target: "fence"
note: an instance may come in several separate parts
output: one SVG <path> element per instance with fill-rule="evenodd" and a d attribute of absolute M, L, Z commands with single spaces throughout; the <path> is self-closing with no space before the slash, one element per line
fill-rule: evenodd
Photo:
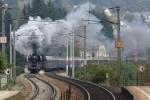
<path fill-rule="evenodd" d="M 7 75 L 1 74 L 0 75 L 0 88 L 2 88 L 7 85 L 8 81 L 8 79 Z"/>

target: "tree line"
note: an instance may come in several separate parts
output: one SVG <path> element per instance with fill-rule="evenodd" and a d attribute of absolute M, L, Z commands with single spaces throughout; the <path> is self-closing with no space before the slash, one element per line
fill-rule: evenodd
<path fill-rule="evenodd" d="M 23 11 L 22 10 L 22 14 L 18 14 L 20 19 L 21 18 L 23 19 L 19 20 L 18 21 L 18 25 L 19 25 L 18 27 L 23 24 L 24 24 L 28 21 L 28 17 L 30 16 L 34 17 L 39 16 L 44 19 L 45 18 L 49 17 L 50 18 L 53 20 L 57 20 L 65 17 L 67 13 L 65 9 L 63 8 L 58 8 L 54 7 L 54 6 L 51 1 L 52 0 L 50 0 L 46 3 L 45 4 L 44 0 L 32 0 L 32 3 L 30 4 L 28 9 L 25 8 L 25 5 Z M 0 71 L 2 71 L 6 67 L 8 66 L 9 56 L 9 39 L 8 37 L 8 41 L 6 45 L 6 56 L 4 56 L 1 52 L 0 50 Z M 10 15 L 11 10 L 6 10 L 5 17 L 4 15 L 5 21 L 4 19 L 5 25 L 5 32 L 7 37 L 11 36 L 10 35 L 10 24 L 14 23 L 13 22 L 11 14 Z M 22 55 L 17 52 L 18 58 L 17 56 L 17 61 L 16 61 L 18 66 L 23 66 L 24 62 L 24 58 L 23 55 Z M 2 9 L 0 9 L 0 32 L 2 32 Z M 0 0 L 0 5 L 2 5 L 2 3 Z M 25 12 L 25 10 L 29 10 L 27 11 L 28 13 Z M 12 27 L 14 27 L 13 24 Z M 1 44 L 0 47 L 1 49 Z"/>
<path fill-rule="evenodd" d="M 36 17 L 37 16 L 41 16 L 39 17 L 44 18 L 48 17 L 52 19 L 53 20 L 57 20 L 65 17 L 67 13 L 65 9 L 63 8 L 58 8 L 54 7 L 54 6 L 51 1 L 52 0 L 50 0 L 46 3 L 45 4 L 44 0 L 32 0 L 32 3 L 29 9 L 29 16 Z"/>

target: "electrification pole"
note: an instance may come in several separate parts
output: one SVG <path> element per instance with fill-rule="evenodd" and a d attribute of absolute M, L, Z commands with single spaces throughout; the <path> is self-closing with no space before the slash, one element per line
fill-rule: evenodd
<path fill-rule="evenodd" d="M 9 60 L 10 65 L 12 65 L 12 38 L 11 31 L 12 27 L 10 23 L 10 33 L 9 37 L 10 39 L 9 43 L 10 49 L 9 47 L 10 51 L 9 49 L 10 53 L 10 60 L 9 58 L 10 62 Z"/>
<path fill-rule="evenodd" d="M 72 42 L 72 37 L 71 35 L 70 46 L 70 62 L 69 73 L 69 77 L 73 76 L 72 75 L 72 70 L 71 70 L 73 65 L 72 62 L 73 64 L 72 59 L 72 47 L 73 49 Z"/>
<path fill-rule="evenodd" d="M 67 34 L 66 43 L 67 47 L 66 45 L 67 49 L 66 47 L 66 73 L 68 77 L 68 69 L 69 65 L 68 60 L 69 46 L 69 39 L 67 38 L 69 38 Z"/>
<path fill-rule="evenodd" d="M 86 25 L 82 27 L 84 27 L 84 65 L 88 64 L 87 63 L 86 58 L 86 50 L 87 52 L 86 47 L 86 28 L 87 26 Z"/>
<path fill-rule="evenodd" d="M 118 21 L 117 19 L 118 25 L 117 31 L 118 33 L 118 41 L 121 42 L 120 31 L 120 15 L 119 11 L 120 13 L 120 8 L 118 6 L 117 11 L 117 17 Z M 118 56 L 119 70 L 119 74 L 121 74 L 121 48 L 122 47 L 118 48 Z"/>
<path fill-rule="evenodd" d="M 87 26 L 85 25 L 83 26 L 84 30 L 84 66 L 87 65 L 87 60 L 86 58 L 87 54 L 86 56 L 87 51 L 86 42 L 86 32 Z M 85 67 L 85 75 L 87 79 L 87 67 Z"/>
<path fill-rule="evenodd" d="M 2 10 L 2 37 L 5 37 L 5 12 L 7 9 L 8 5 L 3 3 L 5 2 L 3 0 L 1 8 Z M 6 55 L 5 48 L 5 43 L 2 43 L 2 52 L 5 56 Z"/>
<path fill-rule="evenodd" d="M 118 68 L 119 72 L 119 77 L 121 73 L 121 59 L 122 61 L 121 57 L 121 53 L 122 45 L 120 33 L 120 7 L 116 7 L 117 11 L 117 37 L 116 44 L 117 52 L 118 64 L 119 70 Z"/>
<path fill-rule="evenodd" d="M 87 50 L 86 47 L 86 32 L 87 26 L 85 25 L 83 26 L 79 26 L 84 28 L 83 29 L 84 34 L 82 35 L 84 35 L 83 38 L 83 43 L 84 47 L 83 45 L 83 51 L 84 53 L 83 58 L 84 60 L 83 65 L 86 65 L 87 64 L 86 55 Z"/>
<path fill-rule="evenodd" d="M 73 32 L 72 35 L 73 33 L 72 38 L 72 78 L 75 78 L 75 64 L 74 61 L 75 63 L 74 59 L 75 61 L 74 56 L 74 45 L 75 41 L 74 43 L 75 36 L 75 32 L 73 30 Z"/>
<path fill-rule="evenodd" d="M 13 35 L 13 77 L 16 78 L 16 56 L 15 43 L 15 39 L 16 35 L 15 37 L 15 32 L 17 28 L 17 23 L 18 25 L 17 21 L 15 22 L 14 22 Z"/>
<path fill-rule="evenodd" d="M 9 43 L 9 47 L 10 51 L 9 49 L 10 53 L 10 60 L 9 58 L 10 62 L 9 62 L 11 66 L 11 80 L 13 75 L 12 74 L 13 70 L 12 65 L 12 37 L 11 33 L 12 27 L 10 23 L 10 34 L 9 39 L 10 37 Z"/>

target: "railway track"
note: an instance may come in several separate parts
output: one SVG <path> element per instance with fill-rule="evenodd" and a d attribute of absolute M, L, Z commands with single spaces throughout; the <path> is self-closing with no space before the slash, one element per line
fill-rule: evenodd
<path fill-rule="evenodd" d="M 59 80 L 69 83 L 76 86 L 80 89 L 84 96 L 84 100 L 116 100 L 115 96 L 109 91 L 103 87 L 97 86 L 95 84 L 89 83 L 82 81 L 77 80 L 68 78 L 67 77 L 59 76 L 53 73 L 47 73 L 47 76 L 58 79 Z"/>
<path fill-rule="evenodd" d="M 32 92 L 31 97 L 30 95 L 28 99 L 31 100 L 55 100 L 56 95 L 57 93 L 54 87 L 49 83 L 41 79 L 40 79 L 34 75 L 25 75 L 25 77 L 26 77 L 29 82 L 30 80 L 30 82 L 32 86 Z"/>

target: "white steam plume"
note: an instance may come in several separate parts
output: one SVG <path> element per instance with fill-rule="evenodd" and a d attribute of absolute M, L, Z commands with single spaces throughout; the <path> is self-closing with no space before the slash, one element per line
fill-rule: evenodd
<path fill-rule="evenodd" d="M 77 8 L 67 15 L 65 19 L 63 19 L 53 22 L 49 22 L 52 20 L 50 19 L 41 19 L 40 17 L 34 18 L 30 17 L 28 23 L 25 24 L 20 27 L 16 32 L 16 50 L 22 54 L 27 55 L 32 53 L 32 43 L 36 43 L 41 51 L 42 51 L 42 49 L 51 45 L 52 43 L 53 45 L 52 40 L 57 40 L 59 44 L 64 45 L 65 41 L 64 36 L 58 35 L 61 34 L 66 34 L 71 33 L 74 29 L 76 35 L 82 35 L 83 37 L 83 27 L 79 27 L 87 24 L 87 44 L 88 48 L 100 45 L 104 45 L 107 51 L 111 56 L 115 56 L 116 54 L 114 43 L 115 42 L 106 37 L 100 32 L 103 26 L 99 23 L 95 24 L 90 24 L 84 20 L 90 19 L 91 20 L 98 20 L 95 15 L 89 14 L 89 5 L 88 3 L 87 3 L 77 7 Z M 143 54 L 144 56 L 146 52 L 146 50 L 150 47 L 149 42 L 150 44 L 150 30 L 139 18 L 135 18 L 134 21 L 130 22 L 124 19 L 121 21 L 126 25 L 121 27 L 121 37 L 123 41 L 124 51 L 123 49 L 123 54 L 126 56 L 132 55 L 134 53 L 135 49 L 139 51 L 138 52 Z M 95 5 L 90 4 L 91 6 L 90 10 L 95 9 Z M 84 38 L 79 37 L 75 37 L 77 38 L 82 40 Z"/>
<path fill-rule="evenodd" d="M 137 19 L 135 16 L 135 20 L 132 22 L 129 22 L 124 20 L 126 24 L 126 26 L 124 27 L 122 27 L 122 37 L 124 45 L 124 54 L 128 56 L 131 55 L 133 56 L 134 52 L 138 52 L 140 55 L 141 56 L 148 56 L 147 53 L 147 51 L 150 47 L 150 31 L 149 27 L 145 24 L 143 23 L 141 19 L 136 20 Z"/>
<path fill-rule="evenodd" d="M 52 38 L 56 36 L 56 37 L 59 36 L 59 38 L 57 38 L 57 41 L 61 41 L 58 43 L 63 44 L 64 42 L 64 38 L 62 39 L 60 38 L 62 37 L 57 34 L 67 34 L 75 30 L 75 34 L 79 34 L 82 35 L 83 33 L 83 27 L 80 26 L 87 25 L 87 38 L 88 44 L 101 44 L 103 43 L 99 43 L 99 40 L 93 38 L 97 37 L 97 33 L 99 33 L 102 27 L 100 23 L 96 24 L 89 24 L 85 21 L 82 21 L 88 19 L 95 20 L 99 20 L 93 15 L 91 13 L 89 17 L 89 4 L 87 3 L 82 5 L 81 5 L 73 11 L 67 15 L 65 19 L 62 19 L 55 22 L 45 22 L 47 21 L 51 21 L 49 18 L 49 20 L 39 18 L 41 17 L 34 18 L 30 17 L 28 23 L 25 24 L 20 27 L 16 32 L 16 50 L 22 54 L 27 55 L 32 53 L 32 48 L 31 43 L 36 43 L 41 50 L 46 47 L 50 45 L 51 43 Z M 91 4 L 91 9 L 94 9 L 95 7 L 95 6 Z M 79 38 L 81 37 L 77 37 L 75 38 Z"/>

